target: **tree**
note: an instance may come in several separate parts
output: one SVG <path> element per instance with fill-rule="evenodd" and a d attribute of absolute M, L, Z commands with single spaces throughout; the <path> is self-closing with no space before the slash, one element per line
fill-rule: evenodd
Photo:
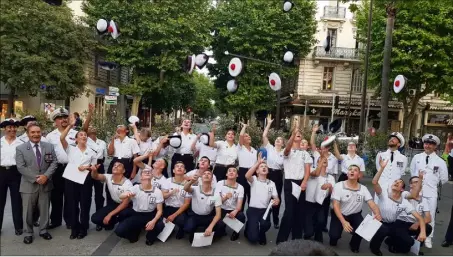
<path fill-rule="evenodd" d="M 218 107 L 224 112 L 233 113 L 237 116 L 248 117 L 256 111 L 261 110 L 269 110 L 275 104 L 275 92 L 269 88 L 267 76 L 272 72 L 277 72 L 283 80 L 297 74 L 297 67 L 291 66 L 285 66 L 282 70 L 278 67 L 241 59 L 246 68 L 237 79 L 240 88 L 235 94 L 231 94 L 226 91 L 227 81 L 231 79 L 228 73 L 228 63 L 232 57 L 224 55 L 225 50 L 233 53 L 252 57 L 262 60 L 279 64 L 283 64 L 283 56 L 286 51 L 292 51 L 296 58 L 303 58 L 309 53 L 310 49 L 315 42 L 314 35 L 316 28 L 315 14 L 317 9 L 315 1 L 298 0 L 294 1 L 294 7 L 289 13 L 284 13 L 282 9 L 282 3 L 278 1 L 256 0 L 230 0 L 220 2 L 215 11 L 215 18 L 211 26 L 214 37 L 212 46 L 216 64 L 208 66 L 211 75 L 216 77 L 215 85 L 219 89 L 222 100 L 218 102 Z"/>
<path fill-rule="evenodd" d="M 10 95 L 8 103 L 8 114 L 13 112 L 13 99 L 15 92 L 22 92 L 35 96 L 40 92 L 50 99 L 64 99 L 68 97 L 75 97 L 85 92 L 85 84 L 84 65 L 91 50 L 90 34 L 86 27 L 82 26 L 80 22 L 75 21 L 70 9 L 64 4 L 58 7 L 50 5 L 42 1 L 28 0 L 10 0 L 1 2 L 0 31 L 1 52 L 0 57 L 0 81 L 4 82 L 10 90 Z"/>
<path fill-rule="evenodd" d="M 219 99 L 217 95 L 217 91 L 213 82 L 209 78 L 202 74 L 198 73 L 195 73 L 192 79 L 196 90 L 195 98 L 191 106 L 194 113 L 200 118 L 213 118 L 217 115 L 212 101 L 218 101 Z"/>
<path fill-rule="evenodd" d="M 146 0 L 123 1 L 119 0 L 86 0 L 83 5 L 83 9 L 87 16 L 86 22 L 94 27 L 98 19 L 102 18 L 114 21 L 119 24 L 121 35 L 115 40 L 107 36 L 107 43 L 100 46 L 107 54 L 108 59 L 120 65 L 133 68 L 132 80 L 129 84 L 120 86 L 120 93 L 133 95 L 132 115 L 136 115 L 140 101 L 144 93 L 160 91 L 165 87 L 178 85 L 170 83 L 176 81 L 182 76 L 189 77 L 182 74 L 181 65 L 188 54 L 201 52 L 209 45 L 210 37 L 209 33 L 210 5 L 210 0 L 202 0 L 180 1 L 176 4 L 170 0 L 151 1 Z M 172 101 L 167 97 L 168 102 Z"/>
<path fill-rule="evenodd" d="M 408 80 L 404 90 L 398 94 L 391 95 L 403 103 L 403 132 L 405 136 L 409 136 L 410 126 L 415 116 L 418 104 L 421 98 L 433 92 L 452 95 L 453 91 L 451 80 L 449 81 L 453 74 L 453 44 L 450 39 L 453 34 L 453 7 L 449 5 L 433 4 L 430 0 L 402 1 L 395 3 L 395 7 L 398 11 L 393 34 L 393 41 L 390 78 L 394 78 L 399 74 L 404 75 Z M 369 84 L 374 86 L 379 92 L 381 89 L 380 82 L 384 43 L 386 35 L 385 29 L 387 16 L 385 6 L 381 4 L 376 4 L 373 15 L 372 36 L 373 47 L 370 53 L 370 71 Z M 364 44 L 367 30 L 366 24 L 368 4 L 365 2 L 364 6 L 358 11 L 358 30 L 359 40 Z M 409 96 L 409 89 L 415 89 L 415 95 Z M 393 80 L 389 82 L 389 87 L 393 89 Z"/>

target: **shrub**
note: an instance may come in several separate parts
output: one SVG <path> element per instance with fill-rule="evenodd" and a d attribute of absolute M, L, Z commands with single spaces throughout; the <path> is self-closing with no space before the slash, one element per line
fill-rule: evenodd
<path fill-rule="evenodd" d="M 18 110 L 17 114 L 21 117 L 26 117 L 24 116 L 30 115 L 34 116 L 37 120 L 37 121 L 41 128 L 43 136 L 44 135 L 45 135 L 52 131 L 54 128 L 53 121 L 51 121 L 49 117 L 45 112 L 41 110 L 33 111 L 26 110 L 22 111 L 23 110 Z"/>

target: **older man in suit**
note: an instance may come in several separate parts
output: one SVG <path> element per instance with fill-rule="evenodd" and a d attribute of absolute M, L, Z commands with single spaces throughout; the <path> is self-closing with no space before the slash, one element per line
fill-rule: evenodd
<path fill-rule="evenodd" d="M 16 148 L 16 163 L 18 170 L 22 175 L 20 187 L 20 192 L 22 197 L 24 226 L 25 230 L 24 244 L 31 244 L 33 241 L 33 213 L 38 204 L 40 215 L 39 235 L 46 240 L 52 239 L 52 236 L 47 232 L 47 228 L 49 220 L 50 193 L 53 187 L 51 177 L 57 167 L 57 159 L 53 144 L 41 142 L 41 130 L 39 126 L 35 124 L 28 127 L 27 132 L 29 138 L 29 142 L 22 144 Z"/>

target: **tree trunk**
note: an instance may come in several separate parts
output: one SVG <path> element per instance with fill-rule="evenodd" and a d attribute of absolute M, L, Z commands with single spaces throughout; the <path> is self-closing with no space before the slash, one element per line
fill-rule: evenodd
<path fill-rule="evenodd" d="M 143 95 L 134 95 L 133 98 L 132 106 L 131 111 L 131 116 L 137 116 L 138 114 L 138 110 L 142 96 Z"/>
<path fill-rule="evenodd" d="M 151 111 L 151 125 L 154 126 L 156 122 L 155 121 L 155 117 L 156 113 L 155 113 L 154 109 L 149 110 Z"/>
<path fill-rule="evenodd" d="M 379 131 L 384 132 L 388 132 L 388 112 L 389 90 L 389 77 L 391 61 L 392 41 L 393 30 L 395 18 L 396 10 L 393 1 L 386 6 L 387 15 L 386 34 L 384 52 L 383 68 L 382 72 L 381 93 L 381 115 L 380 120 Z"/>
<path fill-rule="evenodd" d="M 5 118 L 13 117 L 14 113 L 14 104 L 15 88 L 12 88 L 11 86 L 8 96 L 8 101 L 7 112 Z"/>
<path fill-rule="evenodd" d="M 252 110 L 250 113 L 250 120 L 249 124 L 251 124 L 256 121 L 255 112 Z"/>

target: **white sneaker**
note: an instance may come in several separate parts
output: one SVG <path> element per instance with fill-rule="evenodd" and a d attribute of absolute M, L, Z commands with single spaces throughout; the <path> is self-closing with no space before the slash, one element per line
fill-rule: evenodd
<path fill-rule="evenodd" d="M 426 238 L 425 243 L 424 242 L 425 247 L 431 249 L 432 247 L 432 239 L 430 238 Z"/>

